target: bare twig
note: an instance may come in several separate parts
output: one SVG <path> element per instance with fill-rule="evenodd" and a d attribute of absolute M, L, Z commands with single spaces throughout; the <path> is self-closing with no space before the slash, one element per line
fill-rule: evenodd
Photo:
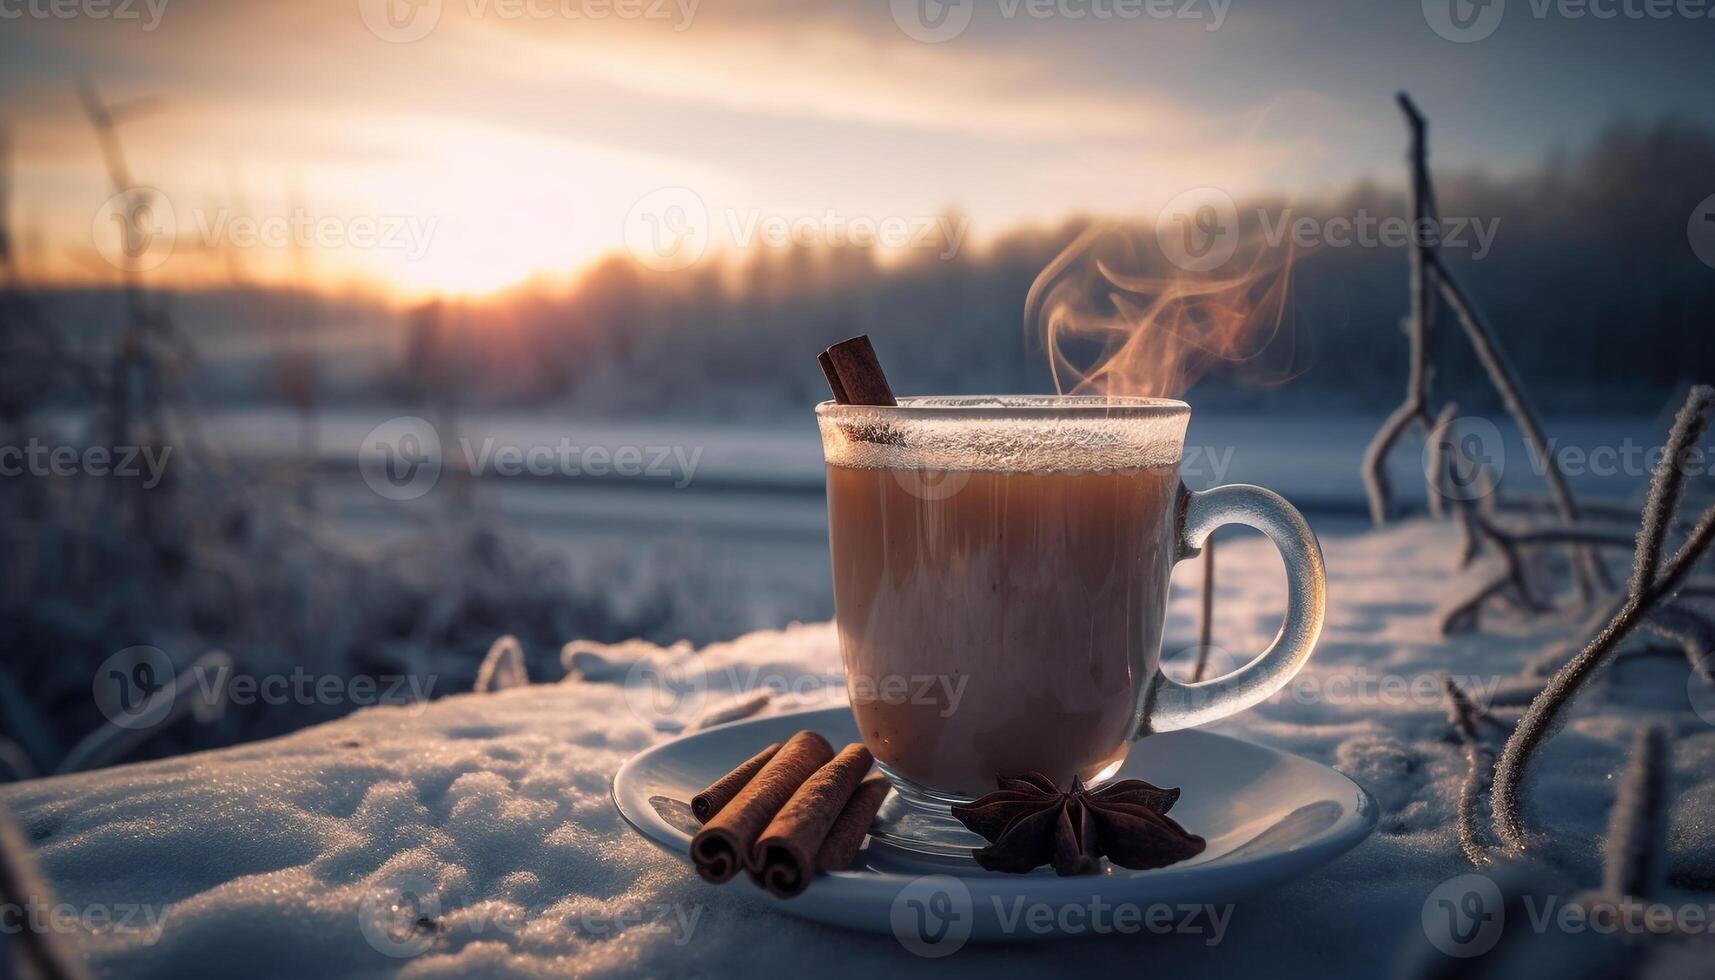
<path fill-rule="evenodd" d="M 1428 406 L 1433 369 L 1431 336 L 1434 321 L 1435 289 L 1433 282 L 1436 273 L 1420 244 L 1411 250 L 1411 286 L 1412 308 L 1405 325 L 1409 341 L 1409 371 L 1405 398 L 1377 433 L 1367 449 L 1362 468 L 1372 519 L 1379 526 L 1389 520 L 1391 508 L 1391 490 L 1386 471 L 1386 458 L 1405 431 L 1415 424 L 1427 431 L 1434 426 Z M 1426 121 L 1407 94 L 1400 92 L 1396 99 L 1405 117 L 1410 135 L 1408 155 L 1412 176 L 1410 188 L 1413 228 L 1422 228 L 1426 219 L 1433 220 L 1433 194 L 1427 171 Z M 1438 476 L 1426 473 L 1431 508 L 1438 508 Z"/>
<path fill-rule="evenodd" d="M 1673 597 L 1695 563 L 1715 541 L 1715 506 L 1711 506 L 1696 523 L 1687 539 L 1651 580 L 1634 579 L 1626 599 L 1588 645 L 1561 668 L 1529 706 L 1504 748 L 1495 773 L 1492 809 L 1496 835 L 1510 848 L 1521 852 L 1525 846 L 1521 793 L 1530 759 L 1557 729 L 1567 708 L 1593 674 L 1610 660 L 1622 640 L 1647 618 L 1657 604 Z M 1657 527 L 1673 519 L 1673 513 L 1661 513 L 1672 501 L 1666 496 L 1676 480 L 1660 470 L 1683 466 L 1683 459 L 1664 454 L 1658 464 L 1645 507 L 1644 527 Z M 1685 432 L 1706 415 L 1715 392 L 1705 385 L 1693 388 L 1668 440 L 1670 445 L 1685 444 Z M 1652 539 L 1640 533 L 1638 544 L 1640 565 Z"/>
<path fill-rule="evenodd" d="M 1520 387 L 1514 372 L 1495 340 L 1492 332 L 1436 253 L 1430 253 L 1439 276 L 1441 293 L 1463 329 L 1491 382 L 1532 450 L 1539 458 L 1559 515 L 1568 525 L 1579 523 L 1580 512 L 1559 464 L 1547 442 L 1539 418 Z M 1574 556 L 1574 571 L 1581 598 L 1587 602 L 1591 600 L 1597 587 L 1606 584 L 1606 572 L 1594 553 L 1585 548 L 1576 548 Z"/>
<path fill-rule="evenodd" d="M 1662 464 L 1657 466 L 1652 476 L 1649 499 L 1657 504 L 1645 509 L 1636 540 L 1636 554 L 1629 592 L 1640 593 L 1654 578 L 1660 564 L 1662 549 L 1682 495 L 1688 468 L 1687 453 L 1696 446 L 1709 427 L 1711 407 L 1715 402 L 1708 389 L 1703 389 L 1701 397 L 1695 388 L 1676 417 L 1664 450 Z"/>
<path fill-rule="evenodd" d="M 1665 800 L 1667 771 L 1671 768 L 1667 729 L 1659 724 L 1651 724 L 1639 731 L 1611 813 L 1604 850 L 1603 891 L 1610 896 L 1646 896 L 1655 877 L 1656 842 L 1665 836 L 1666 824 Z"/>
<path fill-rule="evenodd" d="M 496 639 L 486 654 L 479 668 L 473 687 L 474 693 L 488 693 L 515 687 L 528 686 L 529 682 L 522 646 L 517 638 L 509 634 Z"/>
<path fill-rule="evenodd" d="M 1489 847 L 1483 837 L 1477 817 L 1477 807 L 1486 782 L 1485 776 L 1492 770 L 1492 753 L 1482 746 L 1476 727 L 1477 710 L 1466 694 L 1450 677 L 1442 675 L 1442 687 L 1447 706 L 1448 718 L 1465 749 L 1467 768 L 1457 807 L 1457 833 L 1461 850 L 1475 866 L 1490 864 Z"/>
<path fill-rule="evenodd" d="M 1643 628 L 1677 645 L 1691 666 L 1707 682 L 1715 686 L 1715 662 L 1711 662 L 1711 654 L 1715 652 L 1715 623 L 1701 613 L 1679 603 L 1664 603 L 1653 612 L 1649 620 L 1643 624 Z"/>
<path fill-rule="evenodd" d="M 55 899 L 36 869 L 27 841 L 4 809 L 0 807 L 0 907 L 16 910 L 55 907 Z M 51 926 L 38 914 L 19 915 L 19 927 L 14 932 L 26 963 L 44 980 L 78 980 L 88 975 L 83 966 L 56 942 Z M 10 975 L 9 964 L 0 963 L 0 967 Z"/>

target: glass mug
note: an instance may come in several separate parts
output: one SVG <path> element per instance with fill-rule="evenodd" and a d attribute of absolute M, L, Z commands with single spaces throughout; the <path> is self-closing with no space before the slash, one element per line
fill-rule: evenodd
<path fill-rule="evenodd" d="M 1191 493 L 1177 479 L 1190 406 L 1171 399 L 1087 396 L 906 397 L 896 408 L 822 403 L 816 410 L 825 457 L 837 628 L 853 712 L 863 740 L 897 791 L 883 814 L 883 840 L 969 847 L 968 833 L 949 824 L 945 808 L 994 790 L 996 777 L 1038 770 L 1064 786 L 1076 775 L 1095 784 L 1117 772 L 1133 741 L 1148 734 L 1204 724 L 1252 706 L 1285 686 L 1311 655 L 1325 616 L 1325 583 L 1320 545 L 1302 516 L 1276 493 L 1244 484 Z M 1192 685 L 1175 681 L 1158 670 L 1171 567 L 1198 550 L 1216 526 L 1239 523 L 1264 531 L 1282 554 L 1290 592 L 1282 630 L 1260 657 L 1224 676 Z"/>

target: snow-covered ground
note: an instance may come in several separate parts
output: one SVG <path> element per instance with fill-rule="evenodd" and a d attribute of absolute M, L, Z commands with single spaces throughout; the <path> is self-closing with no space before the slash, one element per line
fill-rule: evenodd
<path fill-rule="evenodd" d="M 0 800 L 20 822 L 59 901 L 78 913 L 60 920 L 61 935 L 102 975 L 174 978 L 193 976 L 875 975 L 915 973 L 990 975 L 1017 970 L 1079 975 L 1328 977 L 1385 975 L 1416 955 L 1456 976 L 1504 967 L 1510 975 L 1597 975 L 1622 962 L 1647 962 L 1664 971 L 1706 966 L 1708 947 L 1689 955 L 1659 941 L 1631 944 L 1550 918 L 1542 934 L 1470 962 L 1437 957 L 1424 924 L 1438 886 L 1473 869 L 1459 853 L 1452 824 L 1465 758 L 1446 721 L 1437 678 L 1448 671 L 1480 695 L 1519 675 L 1530 660 L 1578 641 L 1570 618 L 1526 622 L 1490 616 L 1486 634 L 1441 640 L 1436 611 L 1471 588 L 1476 573 L 1455 572 L 1451 530 L 1420 522 L 1327 541 L 1331 614 L 1316 658 L 1284 693 L 1225 726 L 1226 731 L 1331 764 L 1364 785 L 1382 808 L 1377 832 L 1357 849 L 1302 880 L 1234 903 L 1224 934 L 1092 935 L 1052 944 L 964 948 L 948 960 L 917 959 L 892 939 L 805 924 L 751 900 L 749 885 L 710 886 L 628 830 L 608 798 L 611 776 L 626 758 L 665 735 L 631 709 L 621 684 L 574 678 L 411 706 L 374 708 L 287 737 L 219 751 L 3 787 Z M 1682 659 L 1641 655 L 1621 660 L 1575 709 L 1573 722 L 1543 753 L 1529 795 L 1541 862 L 1531 880 L 1561 899 L 1599 883 L 1601 836 L 1632 735 L 1645 720 L 1662 719 L 1673 731 L 1673 820 L 1661 899 L 1676 909 L 1714 904 L 1715 866 L 1715 705 Z M 702 652 L 712 684 L 808 678 L 776 711 L 840 695 L 825 682 L 839 671 L 832 628 L 821 623 L 746 636 Z M 1284 588 L 1269 546 L 1247 537 L 1221 550 L 1215 642 L 1234 651 L 1257 651 L 1277 628 Z M 417 933 L 402 941 L 374 897 L 404 887 L 416 896 Z M 1194 635 L 1197 595 L 1176 592 L 1169 614 L 1170 653 Z M 1514 913 L 1505 929 L 1532 932 L 1532 920 Z M 127 914 L 127 925 L 100 925 L 95 918 Z M 1493 748 L 1505 732 L 1486 730 Z"/>

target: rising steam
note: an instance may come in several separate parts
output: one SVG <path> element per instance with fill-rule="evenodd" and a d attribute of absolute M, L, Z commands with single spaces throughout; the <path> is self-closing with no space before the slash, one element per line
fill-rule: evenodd
<path fill-rule="evenodd" d="M 1259 231 L 1241 235 L 1235 215 L 1215 231 L 1230 234 L 1215 253 L 1185 250 L 1173 236 L 1210 232 L 1191 225 L 1207 220 L 1207 208 L 1186 215 L 1186 228 L 1162 226 L 1157 232 L 1111 224 L 1096 225 L 1082 234 L 1044 269 L 1032 286 L 1025 304 L 1025 329 L 1041 335 L 1058 392 L 1067 394 L 1179 397 L 1211 368 L 1241 365 L 1248 380 L 1281 380 L 1291 368 L 1291 329 L 1284 329 L 1293 256 L 1292 244 L 1271 245 Z"/>

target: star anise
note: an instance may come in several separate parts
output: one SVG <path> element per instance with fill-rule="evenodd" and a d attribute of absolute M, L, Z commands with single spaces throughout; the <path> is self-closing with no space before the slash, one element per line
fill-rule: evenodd
<path fill-rule="evenodd" d="M 1091 791 L 1075 776 L 1070 790 L 1062 792 L 1049 777 L 1035 772 L 997 779 L 999 789 L 967 805 L 952 806 L 953 815 L 991 844 L 972 851 L 981 868 L 1020 874 L 1049 863 L 1060 876 L 1098 873 L 1102 856 L 1122 867 L 1141 870 L 1164 867 L 1203 852 L 1206 840 L 1190 833 L 1164 815 L 1180 797 L 1180 789 L 1163 789 L 1138 779 L 1121 780 Z"/>

